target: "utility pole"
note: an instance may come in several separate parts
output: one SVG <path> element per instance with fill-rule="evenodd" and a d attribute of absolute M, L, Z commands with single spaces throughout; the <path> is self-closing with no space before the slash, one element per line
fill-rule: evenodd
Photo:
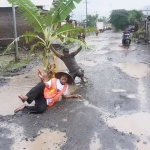
<path fill-rule="evenodd" d="M 96 25 L 97 27 L 98 17 L 98 12 L 100 11 L 95 11 L 96 15 Z"/>
<path fill-rule="evenodd" d="M 14 34 L 15 40 L 17 38 L 17 34 L 16 21 L 15 8 L 16 7 L 12 4 L 13 20 L 14 28 Z M 18 56 L 18 41 L 15 41 L 15 59 L 17 62 Z"/>
<path fill-rule="evenodd" d="M 87 0 L 85 0 L 86 6 L 86 18 L 85 29 L 87 26 Z"/>
<path fill-rule="evenodd" d="M 146 25 L 146 36 L 148 36 L 148 31 L 149 33 L 148 28 L 148 18 L 150 9 L 149 11 L 148 7 L 146 10 L 142 10 L 142 11 L 146 11 L 146 23 L 145 21 Z"/>
<path fill-rule="evenodd" d="M 84 1 L 86 2 L 84 2 L 86 6 L 86 17 L 85 28 L 87 27 L 87 13 L 88 15 L 87 8 L 88 10 L 87 5 L 88 4 L 87 0 Z"/>
<path fill-rule="evenodd" d="M 146 10 L 142 10 L 142 11 L 146 11 L 146 16 L 148 17 L 149 14 L 148 14 L 150 10 L 147 8 Z"/>

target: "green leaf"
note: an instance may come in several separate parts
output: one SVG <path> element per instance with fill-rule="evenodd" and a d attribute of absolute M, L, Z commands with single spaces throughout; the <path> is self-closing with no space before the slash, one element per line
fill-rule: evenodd
<path fill-rule="evenodd" d="M 51 8 L 46 17 L 46 23 L 49 27 L 50 26 L 53 24 L 61 22 L 65 20 L 67 16 L 71 13 L 74 8 L 75 10 L 75 3 L 74 5 L 75 1 L 77 3 L 81 2 L 81 0 L 60 0 L 57 4 L 55 8 Z"/>
<path fill-rule="evenodd" d="M 40 47 L 44 44 L 41 42 L 37 42 L 37 43 L 31 46 L 30 53 L 31 53 L 36 49 L 34 48 Z"/>
<path fill-rule="evenodd" d="M 12 51 L 14 47 L 16 41 L 17 43 L 20 39 L 21 38 L 24 36 L 22 35 L 13 40 L 13 42 L 8 45 L 6 49 L 3 53 L 3 55 L 8 52 Z"/>
<path fill-rule="evenodd" d="M 68 32 L 75 31 L 83 31 L 84 29 L 85 28 L 75 27 L 73 25 L 69 24 L 64 24 L 64 25 L 57 29 L 53 34 L 53 35 L 57 35 L 64 34 Z"/>
<path fill-rule="evenodd" d="M 76 8 L 73 2 L 72 1 L 66 6 L 68 7 L 72 10 Z"/>
<path fill-rule="evenodd" d="M 79 4 L 82 0 L 74 0 L 75 2 Z"/>
<path fill-rule="evenodd" d="M 64 37 L 66 41 L 67 42 L 76 43 L 87 49 L 94 50 L 92 48 L 88 46 L 85 42 L 80 41 L 82 40 L 73 39 L 75 38 Z"/>
<path fill-rule="evenodd" d="M 36 38 L 37 38 L 38 35 L 32 32 L 26 32 L 22 35 L 25 37 L 26 44 L 27 44 Z"/>

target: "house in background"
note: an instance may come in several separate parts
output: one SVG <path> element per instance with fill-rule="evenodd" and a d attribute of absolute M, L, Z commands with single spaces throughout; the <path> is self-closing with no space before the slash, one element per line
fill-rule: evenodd
<path fill-rule="evenodd" d="M 0 0 L 0 47 L 8 45 L 12 40 L 11 39 L 5 40 L 3 40 L 1 39 L 14 38 L 14 29 L 13 20 L 12 5 L 11 5 L 6 1 L 8 0 Z M 16 18 L 17 30 L 17 34 L 18 36 L 22 34 L 27 31 L 33 31 L 33 27 L 29 25 L 25 22 L 24 17 L 23 19 L 20 13 L 17 9 L 17 6 L 16 8 Z M 44 11 L 49 9 L 52 5 L 53 0 L 31 0 L 36 6 Z"/>

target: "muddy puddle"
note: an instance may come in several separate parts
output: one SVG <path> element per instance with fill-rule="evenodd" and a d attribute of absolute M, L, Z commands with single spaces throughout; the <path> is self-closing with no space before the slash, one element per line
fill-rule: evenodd
<path fill-rule="evenodd" d="M 113 89 L 110 91 L 117 93 L 123 93 L 127 91 L 123 89 L 122 89 Z"/>
<path fill-rule="evenodd" d="M 94 50 L 97 51 L 97 50 L 100 51 L 100 50 L 105 49 L 105 46 L 106 48 L 109 44 L 110 43 L 108 39 L 108 41 L 101 41 L 97 42 L 97 40 L 92 40 L 94 41 L 88 41 L 88 45 L 92 47 L 94 44 Z M 100 37 L 99 39 L 101 39 Z M 95 45 L 96 45 L 96 46 L 95 47 Z"/>
<path fill-rule="evenodd" d="M 40 135 L 33 140 L 35 141 L 30 141 L 30 138 L 27 142 L 26 140 L 20 141 L 20 139 L 15 139 L 15 142 L 13 146 L 12 145 L 12 149 L 17 150 L 22 150 L 26 149 L 27 150 L 60 150 L 62 146 L 66 143 L 67 139 L 66 134 L 65 132 L 55 131 L 53 131 L 49 129 L 42 129 L 39 133 Z"/>
<path fill-rule="evenodd" d="M 6 85 L 0 88 L 0 104 L 1 102 L 0 109 L 0 115 L 7 115 L 14 114 L 14 110 L 18 107 L 22 105 L 22 103 L 18 97 L 20 94 L 24 95 L 34 86 L 39 82 L 40 82 L 37 72 L 39 68 L 42 72 L 43 71 L 43 67 L 41 66 L 35 66 L 30 72 L 26 74 L 16 76 L 9 78 L 10 80 L 10 82 Z M 61 70 L 65 71 L 66 69 L 64 63 L 59 63 L 60 60 L 57 59 L 57 72 L 58 70 L 63 71 Z M 74 85 L 71 85 L 69 88 L 69 93 L 73 93 L 79 87 Z M 60 64 L 59 66 L 58 63 Z M 31 104 L 32 105 L 35 103 Z M 79 85 L 80 87 L 80 84 Z"/>
<path fill-rule="evenodd" d="M 98 137 L 98 133 L 95 132 L 95 133 L 91 140 L 90 146 L 90 150 L 98 150 L 102 149 L 102 144 L 101 146 L 100 139 Z"/>
<path fill-rule="evenodd" d="M 7 64 L 11 61 L 13 61 L 14 57 L 15 56 L 0 56 L 0 66 L 3 66 Z"/>
<path fill-rule="evenodd" d="M 133 43 L 131 43 L 131 46 L 130 44 L 129 49 L 122 47 L 122 42 L 121 38 L 119 39 L 115 40 L 117 39 L 111 41 L 110 46 L 109 44 L 109 49 L 112 51 L 134 51 L 135 50 L 137 46 Z"/>
<path fill-rule="evenodd" d="M 78 63 L 88 67 L 93 67 L 99 64 L 101 64 L 105 63 L 109 61 L 107 58 L 103 57 L 99 58 L 101 59 L 96 59 L 93 61 L 90 60 L 86 60 L 78 61 Z"/>
<path fill-rule="evenodd" d="M 143 79 L 138 79 L 138 97 L 140 101 L 140 105 L 139 103 L 140 109 L 142 111 L 148 111 L 149 110 L 148 105 L 149 105 L 147 100 L 147 96 L 146 89 L 142 80 Z"/>
<path fill-rule="evenodd" d="M 128 94 L 127 97 L 131 99 L 136 99 L 138 97 L 134 94 Z"/>
<path fill-rule="evenodd" d="M 148 65 L 141 63 L 127 62 L 129 63 L 121 63 L 115 64 L 113 65 L 121 69 L 121 71 L 125 73 L 129 76 L 136 78 L 143 78 L 149 75 L 150 73 L 150 67 L 149 69 Z"/>
<path fill-rule="evenodd" d="M 98 55 L 103 55 L 109 53 L 111 51 L 105 50 L 97 50 L 92 53 Z"/>
<path fill-rule="evenodd" d="M 13 139 L 13 143 L 11 147 L 11 150 L 60 150 L 62 146 L 66 143 L 67 139 L 66 134 L 65 132 L 61 132 L 56 130 L 56 131 L 45 128 L 41 130 L 38 132 L 36 137 L 34 138 L 29 138 L 25 136 L 24 132 L 25 132 L 23 128 L 22 127 L 17 125 L 17 124 L 12 123 L 8 124 L 4 123 L 1 123 L 1 127 L 6 129 L 10 130 L 11 134 L 7 135 L 4 133 L 2 133 L 1 137 L 5 136 L 10 139 Z M 4 134 L 6 135 L 3 135 Z"/>
<path fill-rule="evenodd" d="M 120 45 L 118 44 L 114 44 L 112 45 L 108 48 L 112 51 L 134 51 L 136 48 L 136 46 L 132 45 L 130 45 L 129 49 L 122 47 L 120 43 Z"/>
<path fill-rule="evenodd" d="M 139 149 L 140 150 L 149 150 L 150 146 L 150 142 L 148 138 L 150 137 L 150 115 L 149 113 L 145 113 L 141 112 L 139 113 L 128 115 L 126 115 L 114 118 L 108 118 L 107 122 L 108 126 L 110 126 L 120 131 L 121 132 L 128 134 L 132 134 L 136 136 L 137 136 L 138 139 L 139 140 L 134 143 L 135 147 Z"/>
<path fill-rule="evenodd" d="M 30 72 L 30 73 L 22 75 L 12 77 L 11 79 L 10 77 L 10 81 L 7 85 L 0 88 L 0 104 L 1 102 L 0 109 L 0 115 L 5 115 L 14 114 L 14 110 L 21 105 L 22 105 L 22 102 L 19 100 L 18 95 L 21 94 L 25 95 L 29 90 L 39 82 L 40 82 L 40 80 L 38 76 L 37 71 L 38 69 L 42 70 L 42 66 L 40 66 L 33 68 Z"/>
<path fill-rule="evenodd" d="M 92 61 L 85 60 L 83 61 L 79 61 L 79 64 L 83 64 L 85 66 L 92 67 L 97 65 L 97 63 Z"/>

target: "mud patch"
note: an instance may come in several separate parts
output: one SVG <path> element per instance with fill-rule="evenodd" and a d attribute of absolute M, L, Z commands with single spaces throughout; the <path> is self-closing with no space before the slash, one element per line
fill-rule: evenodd
<path fill-rule="evenodd" d="M 6 84 L 6 83 L 10 81 L 10 80 L 11 79 L 7 78 L 2 77 L 2 79 L 0 76 L 0 87 L 1 87 Z"/>
<path fill-rule="evenodd" d="M 127 97 L 131 99 L 135 99 L 136 97 L 136 95 L 132 94 L 128 94 Z"/>
<path fill-rule="evenodd" d="M 149 69 L 148 65 L 141 63 L 135 63 L 130 62 L 126 63 L 121 63 L 115 64 L 113 65 L 121 69 L 121 71 L 125 73 L 129 76 L 136 78 L 143 78 L 149 75 L 150 73 L 150 67 Z"/>
<path fill-rule="evenodd" d="M 129 49 L 119 46 L 119 44 L 115 44 L 114 46 L 114 44 L 108 48 L 112 51 L 133 51 L 137 48 L 134 46 L 130 46 Z M 121 44 L 120 43 L 120 45 L 121 45 Z"/>
<path fill-rule="evenodd" d="M 94 51 L 93 54 L 99 55 L 103 55 L 109 53 L 111 51 L 103 50 L 96 50 L 98 51 Z"/>
<path fill-rule="evenodd" d="M 133 115 L 127 115 L 115 118 L 109 118 L 107 121 L 108 126 L 110 126 L 122 132 L 129 134 L 133 134 L 137 136 L 137 139 L 135 143 L 134 144 L 136 149 L 141 150 L 149 150 L 150 146 L 150 140 L 149 142 L 148 138 L 150 135 L 150 128 L 149 130 L 150 122 L 150 115 L 149 113 L 145 113 L 141 112 L 142 113 L 131 114 Z"/>
<path fill-rule="evenodd" d="M 107 123 L 108 125 L 113 127 L 117 129 L 122 132 L 129 133 L 127 134 L 131 133 L 138 136 L 144 135 L 146 136 L 150 136 L 150 128 L 149 130 L 150 124 L 150 115 L 149 113 L 145 113 L 141 112 L 142 113 L 131 114 L 133 115 L 127 115 L 115 118 L 109 118 L 107 121 Z"/>
<path fill-rule="evenodd" d="M 143 79 L 139 79 L 138 82 L 138 96 L 140 101 L 140 105 L 139 103 L 141 111 L 145 111 L 150 110 L 148 108 L 148 104 L 146 94 L 146 89 L 142 80 Z"/>
<path fill-rule="evenodd" d="M 41 134 L 36 138 L 32 141 L 33 140 L 29 141 L 23 140 L 23 141 L 15 143 L 12 148 L 15 150 L 23 150 L 25 149 L 30 150 L 28 149 L 35 150 L 60 150 L 62 146 L 66 143 L 67 139 L 66 137 L 66 133 L 57 131 L 51 131 L 48 129 L 44 129 L 40 131 Z"/>
<path fill-rule="evenodd" d="M 79 63 L 84 65 L 85 66 L 92 67 L 97 65 L 97 63 L 96 62 L 88 61 L 84 60 L 86 61 L 79 61 Z"/>
<path fill-rule="evenodd" d="M 102 148 L 102 146 L 100 142 L 100 139 L 98 137 L 98 133 L 95 133 L 92 139 L 91 140 L 90 146 L 90 150 L 98 150 Z"/>
<path fill-rule="evenodd" d="M 67 122 L 68 121 L 67 118 L 63 118 L 62 121 L 63 122 Z"/>
<path fill-rule="evenodd" d="M 37 70 L 39 69 L 42 70 L 42 66 L 36 66 L 38 67 L 34 67 L 29 73 L 22 75 L 12 77 L 10 81 L 7 85 L 2 87 L 0 90 L 0 104 L 1 102 L 0 109 L 0 115 L 7 115 L 14 114 L 14 110 L 18 107 L 22 105 L 22 103 L 18 97 L 19 94 L 23 94 L 24 95 L 34 86 L 39 82 L 40 82 L 40 80 L 37 74 Z"/>
<path fill-rule="evenodd" d="M 68 93 L 71 94 L 75 92 L 79 87 L 75 85 L 69 85 Z"/>
<path fill-rule="evenodd" d="M 113 89 L 110 91 L 117 93 L 123 93 L 127 91 L 123 89 L 122 89 Z"/>

